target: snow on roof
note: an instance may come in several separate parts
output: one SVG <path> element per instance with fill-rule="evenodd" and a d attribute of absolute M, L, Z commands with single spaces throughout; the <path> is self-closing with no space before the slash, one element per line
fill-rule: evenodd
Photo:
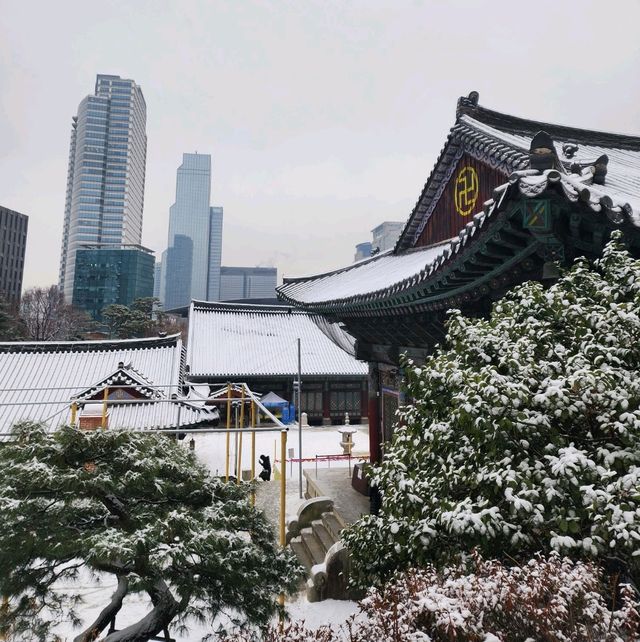
<path fill-rule="evenodd" d="M 71 342 L 0 342 L 0 432 L 7 432 L 15 422 L 28 420 L 44 422 L 53 428 L 70 421 L 70 404 L 75 397 L 97 389 L 122 369 L 120 364 L 126 364 L 157 389 L 166 398 L 179 391 L 182 373 L 182 342 L 179 334 L 168 337 L 145 339 Z M 169 427 L 177 413 L 174 403 L 157 403 L 110 405 L 110 426 L 142 428 Z M 185 415 L 190 418 L 190 410 L 185 410 Z"/>
<path fill-rule="evenodd" d="M 286 306 L 272 306 L 213 303 L 193 301 L 189 313 L 189 345 L 187 355 L 187 362 L 190 368 L 190 377 L 225 378 L 239 378 L 245 376 L 295 376 L 297 372 L 297 338 L 301 339 L 302 375 L 333 376 L 366 376 L 368 367 L 336 344 L 315 322 L 315 316 Z M 336 326 L 335 331 L 347 334 Z"/>
<path fill-rule="evenodd" d="M 629 203 L 633 210 L 633 220 L 635 224 L 640 226 L 640 150 L 624 149 L 608 146 L 591 145 L 581 142 L 577 147 L 575 155 L 571 157 L 571 161 L 579 164 L 593 162 L 602 155 L 606 155 L 609 160 L 604 185 L 598 187 L 601 192 L 608 195 L 616 202 L 620 204 Z M 465 114 L 459 120 L 477 131 L 528 153 L 532 139 L 536 132 L 529 134 L 517 134 L 504 131 L 475 119 Z M 562 139 L 554 139 L 555 148 L 559 158 L 563 159 L 563 147 L 567 141 Z"/>
<path fill-rule="evenodd" d="M 279 293 L 289 299 L 302 303 L 319 303 L 327 301 L 335 302 L 356 296 L 384 290 L 397 283 L 414 276 L 429 267 L 436 258 L 450 245 L 451 241 L 447 241 L 396 256 L 391 250 L 351 265 L 344 269 L 306 279 L 285 279 L 285 283 L 277 289 Z"/>

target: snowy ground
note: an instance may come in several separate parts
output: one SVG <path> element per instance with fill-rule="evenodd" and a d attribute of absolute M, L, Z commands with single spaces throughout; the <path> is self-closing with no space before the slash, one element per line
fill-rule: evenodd
<path fill-rule="evenodd" d="M 358 610 L 355 602 L 330 600 L 309 604 L 302 593 L 287 601 L 287 610 L 291 619 L 305 621 L 309 627 L 316 628 L 324 624 L 341 623 L 351 614 Z M 94 580 L 85 575 L 74 585 L 60 588 L 82 596 L 86 606 L 78 609 L 84 623 L 90 623 L 108 602 L 116 584 L 109 576 L 102 582 Z M 316 455 L 341 454 L 339 427 L 304 427 L 302 434 L 302 458 L 312 458 Z M 225 474 L 226 436 L 215 434 L 195 434 L 195 453 L 216 474 Z M 119 629 L 136 621 L 149 610 L 149 600 L 139 596 L 127 596 L 117 619 L 117 625 Z M 294 514 L 300 502 L 297 463 L 293 467 L 293 476 L 289 464 L 287 468 L 287 514 Z M 280 434 L 276 432 L 256 435 L 256 459 L 261 454 L 268 454 L 273 462 L 275 444 L 279 458 Z M 353 455 L 368 453 L 368 431 L 366 426 L 351 426 L 358 429 L 353 436 L 354 446 Z M 187 636 L 173 635 L 180 642 L 196 642 L 211 632 L 213 628 L 194 623 Z M 71 642 L 81 629 L 73 629 L 69 623 L 58 626 L 55 631 L 63 642 Z M 242 469 L 251 469 L 251 436 L 246 434 L 243 438 L 243 448 Z M 298 430 L 294 427 L 289 431 L 287 449 L 293 448 L 293 457 L 298 459 Z M 233 434 L 230 439 L 231 455 L 237 457 L 236 440 Z M 331 467 L 348 466 L 348 461 L 331 461 Z M 315 469 L 315 462 L 304 462 L 302 468 Z M 188 448 L 190 435 L 181 443 Z M 256 474 L 262 469 L 256 461 Z M 325 468 L 329 464 L 325 462 L 318 465 Z M 232 462 L 231 474 L 236 470 Z"/>

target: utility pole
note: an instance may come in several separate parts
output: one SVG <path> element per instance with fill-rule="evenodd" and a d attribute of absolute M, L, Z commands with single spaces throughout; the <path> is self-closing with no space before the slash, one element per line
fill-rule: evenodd
<path fill-rule="evenodd" d="M 298 374 L 297 389 L 298 401 L 297 406 L 299 441 L 299 496 L 301 500 L 303 497 L 302 466 L 302 436 L 301 413 L 301 341 L 299 337 L 297 340 L 298 358 Z"/>

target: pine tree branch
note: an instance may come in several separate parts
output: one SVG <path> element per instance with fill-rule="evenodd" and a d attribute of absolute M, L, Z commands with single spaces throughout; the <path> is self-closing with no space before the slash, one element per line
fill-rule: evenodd
<path fill-rule="evenodd" d="M 93 642 L 121 609 L 123 600 L 128 591 L 128 579 L 125 575 L 118 576 L 118 584 L 109 604 L 102 610 L 94 622 L 83 632 L 74 638 L 74 642 Z"/>
<path fill-rule="evenodd" d="M 127 524 L 131 522 L 131 517 L 126 509 L 126 504 L 113 494 L 111 494 L 100 497 L 102 502 L 112 514 L 120 518 L 122 522 Z"/>

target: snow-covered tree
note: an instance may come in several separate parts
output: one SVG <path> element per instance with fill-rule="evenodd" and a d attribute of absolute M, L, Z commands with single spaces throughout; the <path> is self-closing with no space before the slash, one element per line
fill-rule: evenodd
<path fill-rule="evenodd" d="M 546 557 L 537 556 L 520 566 L 508 566 L 496 561 L 485 561 L 476 552 L 466 563 L 447 567 L 439 572 L 432 566 L 422 569 L 412 569 L 394 576 L 381 590 L 372 588 L 359 604 L 359 613 L 342 623 L 327 624 L 312 630 L 300 621 L 293 621 L 282 628 L 272 626 L 259 638 L 264 642 L 442 642 L 637 642 L 640 635 L 640 612 L 635 594 L 628 584 L 622 587 L 616 599 L 612 600 L 612 589 L 598 565 L 592 562 L 574 561 L 553 553 Z M 248 634 L 237 634 L 221 638 L 221 642 L 254 642 L 256 638 Z"/>
<path fill-rule="evenodd" d="M 79 601 L 70 582 L 81 573 L 110 574 L 117 579 L 117 589 L 96 620 L 74 639 L 78 642 L 94 641 L 118 612 L 126 594 L 146 592 L 151 600 L 150 610 L 138 622 L 103 638 L 109 642 L 148 640 L 170 624 L 178 625 L 188 618 L 212 620 L 223 611 L 252 623 L 265 624 L 276 608 L 275 594 L 292 589 L 299 572 L 289 553 L 275 547 L 272 531 L 263 514 L 252 507 L 247 498 L 247 485 L 229 484 L 211 476 L 189 451 L 166 436 L 150 433 L 103 430 L 89 433 L 66 427 L 52 434 L 35 424 L 17 426 L 18 435 L 12 443 L 0 444 L 0 594 L 10 599 L 0 610 L 0 633 L 10 630 L 18 639 L 51 639 L 50 626 L 62 619 L 78 622 Z M 65 584 L 70 588 L 65 592 L 58 589 Z"/>
<path fill-rule="evenodd" d="M 631 258 L 616 234 L 594 266 L 581 258 L 549 289 L 536 282 L 526 283 L 495 304 L 489 319 L 469 319 L 454 310 L 449 318 L 447 340 L 420 368 L 408 359 L 405 363 L 406 386 L 411 402 L 399 411 L 397 431 L 381 465 L 372 468 L 372 479 L 383 497 L 380 515 L 366 517 L 343 534 L 354 558 L 356 582 L 362 586 L 381 583 L 394 569 L 443 563 L 476 547 L 488 557 L 526 559 L 534 552 L 555 550 L 574 557 L 616 558 L 638 581 L 640 557 L 640 261 Z"/>

